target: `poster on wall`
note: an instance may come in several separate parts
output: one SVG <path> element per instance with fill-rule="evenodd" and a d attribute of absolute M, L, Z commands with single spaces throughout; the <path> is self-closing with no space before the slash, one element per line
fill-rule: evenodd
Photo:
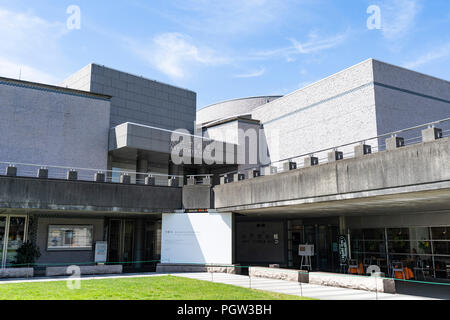
<path fill-rule="evenodd" d="M 107 242 L 105 241 L 97 241 L 95 247 L 95 262 L 98 263 L 106 263 L 107 259 Z"/>
<path fill-rule="evenodd" d="M 232 263 L 232 213 L 184 213 L 182 214 L 163 214 L 162 221 L 162 232 L 161 263 L 186 264 L 223 264 L 228 265 Z"/>

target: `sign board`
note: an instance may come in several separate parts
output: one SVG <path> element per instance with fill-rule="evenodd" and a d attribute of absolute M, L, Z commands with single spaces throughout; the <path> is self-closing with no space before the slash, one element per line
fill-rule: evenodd
<path fill-rule="evenodd" d="M 346 264 L 349 257 L 347 236 L 343 235 L 339 237 L 338 246 L 339 244 L 339 251 L 340 263 L 342 264 Z"/>
<path fill-rule="evenodd" d="M 310 257 L 314 256 L 314 245 L 299 245 L 299 256 L 306 256 Z"/>
<path fill-rule="evenodd" d="M 230 265 L 232 262 L 232 213 L 206 213 L 198 212 L 196 213 L 163 214 L 162 218 L 161 253 L 161 263 L 182 264 L 219 264 Z"/>
<path fill-rule="evenodd" d="M 107 260 L 107 242 L 105 241 L 98 241 L 97 243 L 96 241 L 95 252 L 95 262 L 98 263 L 105 263 Z"/>

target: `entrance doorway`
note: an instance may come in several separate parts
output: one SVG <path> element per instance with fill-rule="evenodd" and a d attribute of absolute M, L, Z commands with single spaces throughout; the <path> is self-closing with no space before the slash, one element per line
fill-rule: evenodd
<path fill-rule="evenodd" d="M 0 267 L 3 268 L 12 267 L 16 262 L 17 255 L 17 251 L 27 240 L 27 234 L 28 216 L 2 215 L 0 217 Z"/>
<path fill-rule="evenodd" d="M 135 220 L 111 219 L 109 223 L 108 248 L 108 262 L 113 263 L 122 264 L 123 262 L 125 268 L 130 265 L 129 263 L 133 261 L 134 257 L 134 238 Z"/>

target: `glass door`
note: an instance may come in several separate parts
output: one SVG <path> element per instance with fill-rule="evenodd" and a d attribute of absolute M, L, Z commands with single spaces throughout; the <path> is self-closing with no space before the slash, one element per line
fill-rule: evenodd
<path fill-rule="evenodd" d="M 0 248 L 1 252 L 0 256 L 1 260 L 1 268 L 12 267 L 16 262 L 17 255 L 17 251 L 23 244 L 26 240 L 27 228 L 27 216 L 0 216 Z"/>
<path fill-rule="evenodd" d="M 6 233 L 6 222 L 7 218 L 3 216 L 0 216 L 0 267 L 3 268 L 4 268 L 4 249 L 6 237 L 5 235 Z"/>

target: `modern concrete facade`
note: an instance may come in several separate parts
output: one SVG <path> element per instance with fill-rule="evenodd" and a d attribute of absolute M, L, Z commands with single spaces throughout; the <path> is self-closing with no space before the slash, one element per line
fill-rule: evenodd
<path fill-rule="evenodd" d="M 162 237 L 163 216 L 201 213 L 208 217 L 232 214 L 227 235 L 231 239 L 232 263 L 266 267 L 277 263 L 283 268 L 300 268 L 299 245 L 314 244 L 316 249 L 310 269 L 330 272 L 349 271 L 350 259 L 366 265 L 378 264 L 389 277 L 393 262 L 402 261 L 413 269 L 420 260 L 425 264 L 421 270 L 427 279 L 450 279 L 450 212 L 449 121 L 400 133 L 395 137 L 379 135 L 450 118 L 450 83 L 445 81 L 370 59 L 286 96 L 268 96 L 227 101 L 204 108 L 196 112 L 196 93 L 94 64 L 89 65 L 62 83 L 60 88 L 6 79 L 0 85 L 0 101 L 5 101 L 1 121 L 10 129 L 2 131 L 0 160 L 7 164 L 35 162 L 39 165 L 60 166 L 63 171 L 77 166 L 78 179 L 64 176 L 36 177 L 38 166 L 27 170 L 17 166 L 19 172 L 0 178 L 0 230 L 2 266 L 14 265 L 15 246 L 29 239 L 39 246 L 42 254 L 38 263 L 95 263 L 95 245 L 104 241 L 108 244 L 107 262 L 122 262 L 125 269 L 153 270 L 161 255 L 161 248 L 170 248 L 171 242 L 161 243 L 161 239 L 173 239 L 181 248 L 201 236 L 187 221 L 180 234 Z M 176 166 L 171 160 L 173 130 L 184 128 L 189 136 L 201 134 L 200 147 L 202 153 L 216 142 L 225 147 L 225 155 L 216 155 L 218 160 L 236 156 L 229 151 L 244 150 L 245 162 L 207 165 L 203 162 Z M 263 164 L 261 155 L 252 163 L 250 150 L 255 145 L 264 146 L 269 162 Z M 338 239 L 347 238 L 349 255 L 345 263 L 340 260 Z M 363 141 L 372 147 L 373 155 L 360 145 Z M 330 152 L 334 148 L 343 153 L 343 159 Z M 27 129 L 11 125 L 14 121 L 22 123 Z M 200 240 L 194 249 L 201 256 Z M 260 130 L 263 134 L 252 137 L 251 132 Z M 396 143 L 404 137 L 406 145 Z M 199 156 L 194 149 L 190 158 Z M 82 173 L 80 168 L 95 169 Z M 50 123 L 44 131 L 41 123 Z M 249 134 L 240 137 L 239 131 Z"/>

